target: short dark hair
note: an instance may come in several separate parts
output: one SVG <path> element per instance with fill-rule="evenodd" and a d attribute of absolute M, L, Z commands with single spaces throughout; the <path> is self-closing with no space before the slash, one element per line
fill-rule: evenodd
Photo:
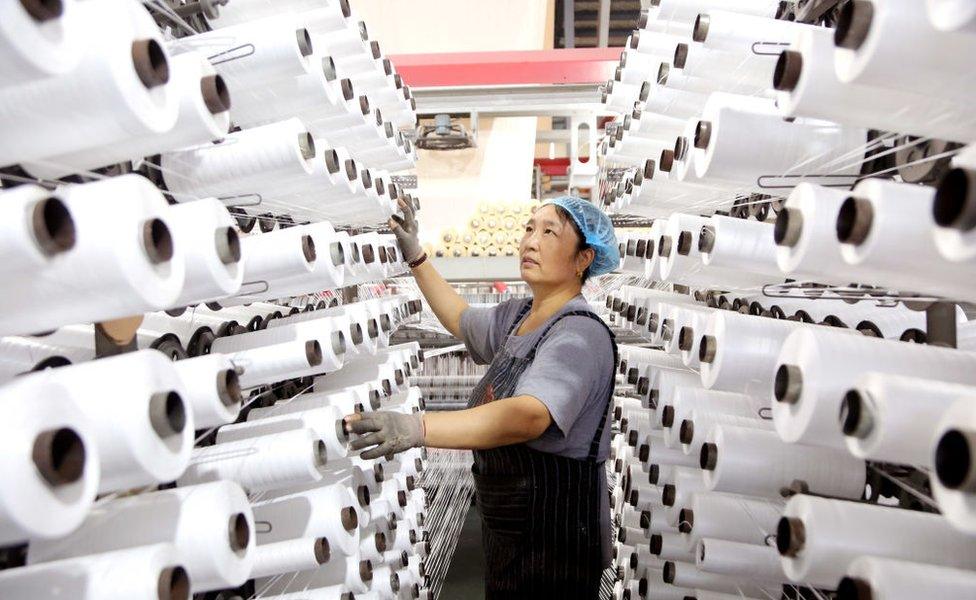
<path fill-rule="evenodd" d="M 564 225 L 568 222 L 571 226 L 577 238 L 577 254 L 591 247 L 586 241 L 583 233 L 570 213 L 564 208 L 556 204 L 552 204 L 561 221 Z M 590 276 L 590 267 L 586 267 L 581 278 L 581 283 L 585 283 Z"/>

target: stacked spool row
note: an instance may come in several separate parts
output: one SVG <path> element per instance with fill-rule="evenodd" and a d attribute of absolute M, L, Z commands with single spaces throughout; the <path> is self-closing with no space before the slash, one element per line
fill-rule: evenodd
<path fill-rule="evenodd" d="M 467 229 L 461 230 L 451 228 L 441 232 L 439 243 L 428 244 L 426 250 L 432 255 L 445 257 L 512 256 L 517 255 L 525 222 L 538 205 L 534 203 L 525 203 L 499 204 L 481 203 L 475 214 L 468 222 Z"/>
<path fill-rule="evenodd" d="M 777 320 L 769 309 L 737 298 L 736 302 L 761 314 L 716 309 L 685 294 L 627 286 L 608 297 L 608 306 L 620 325 L 646 337 L 652 348 L 623 347 L 620 371 L 626 382 L 613 410 L 620 432 L 614 439 L 614 512 L 619 526 L 615 554 L 618 570 L 617 597 L 678 598 L 767 597 L 794 597 L 805 588 L 836 590 L 838 598 L 967 597 L 976 589 L 976 499 L 967 483 L 974 473 L 971 444 L 974 352 L 902 342 L 906 332 L 924 332 L 924 318 L 902 306 L 880 306 L 874 302 L 799 300 L 805 313 L 826 310 L 822 323 L 806 323 L 796 316 Z M 934 498 L 928 499 L 925 487 L 908 487 L 900 477 L 906 481 L 924 482 L 928 472 Z M 961 328 L 970 329 L 959 314 Z"/>
<path fill-rule="evenodd" d="M 409 382 L 423 360 L 416 344 L 389 346 L 389 334 L 422 309 L 418 299 L 394 294 L 352 303 L 319 303 L 347 288 L 396 276 L 407 270 L 392 235 L 338 231 L 334 227 L 383 223 L 402 202 L 417 203 L 391 183 L 387 172 L 412 166 L 415 152 L 399 131 L 414 121 L 411 95 L 346 2 L 235 2 L 208 13 L 210 33 L 195 33 L 161 6 L 151 7 L 176 26 L 162 33 L 147 8 L 133 0 L 5 2 L 0 19 L 3 192 L 2 271 L 10 277 L 0 332 L 0 399 L 6 415 L 8 483 L 0 488 L 1 545 L 22 545 L 0 572 L 0 597 L 183 600 L 196 593 L 329 598 L 414 598 L 427 595 L 423 559 L 430 550 L 424 525 L 426 500 L 419 479 L 426 462 L 421 452 L 366 462 L 348 450 L 342 417 L 355 411 L 423 409 L 423 398 Z M 140 315 L 130 353 L 104 357 L 93 324 Z M 106 177 L 133 169 L 141 173 Z"/>
<path fill-rule="evenodd" d="M 0 590 L 11 597 L 54 598 L 65 585 L 80 598 L 187 598 L 189 593 L 238 588 L 284 594 L 313 587 L 325 598 L 370 591 L 380 598 L 417 597 L 424 586 L 424 494 L 418 483 L 425 461 L 419 452 L 388 460 L 364 461 L 348 450 L 343 415 L 374 410 L 421 411 L 424 400 L 409 378 L 421 368 L 423 357 L 415 343 L 389 347 L 389 334 L 421 308 L 417 299 L 391 296 L 284 316 L 279 310 L 261 317 L 264 307 L 248 307 L 264 326 L 253 331 L 241 330 L 215 338 L 203 356 L 172 361 L 158 351 L 146 350 L 20 375 L 0 388 L 3 406 L 11 418 L 4 436 L 11 444 L 11 486 L 3 488 L 5 544 L 28 542 L 25 566 L 0 571 Z M 25 397 L 43 397 L 46 404 L 39 409 L 23 402 Z M 280 393 L 289 385 L 300 386 L 301 395 Z M 304 502 L 313 512 L 295 510 Z"/>
<path fill-rule="evenodd" d="M 614 510 L 618 521 L 616 598 L 820 597 L 889 599 L 972 596 L 976 587 L 976 506 L 972 490 L 973 329 L 954 300 L 972 301 L 967 246 L 971 151 L 959 147 L 974 140 L 974 114 L 964 102 L 972 86 L 962 59 L 974 50 L 973 11 L 952 2 L 867 1 L 846 3 L 820 27 L 786 20 L 789 7 L 763 0 L 733 2 L 659 0 L 642 16 L 604 101 L 621 116 L 601 144 L 603 201 L 609 211 L 654 218 L 652 228 L 623 240 L 621 271 L 697 292 L 691 294 L 627 287 L 607 299 L 612 316 L 651 345 L 623 349 L 622 375 L 631 387 L 616 399 Z M 937 187 L 920 186 L 895 164 L 920 143 L 902 134 L 940 138 L 927 179 Z M 925 315 L 906 293 L 944 299 L 938 323 Z M 930 98 L 917 94 L 921 80 L 939 88 Z"/>
<path fill-rule="evenodd" d="M 777 271 L 794 279 L 843 284 L 854 281 L 893 289 L 966 299 L 971 292 L 957 281 L 967 274 L 972 257 L 969 189 L 973 186 L 973 152 L 959 147 L 974 139 L 974 116 L 961 101 L 971 84 L 957 58 L 969 54 L 975 41 L 966 24 L 973 15 L 941 3 L 890 1 L 846 3 L 835 30 L 777 19 L 778 3 L 757 1 L 729 5 L 705 2 L 663 2 L 647 11 L 622 56 L 617 78 L 608 87 L 607 106 L 625 112 L 602 147 L 605 165 L 632 169 L 603 196 L 609 210 L 658 218 L 706 215 L 756 206 L 760 222 L 778 210 L 775 233 L 732 234 L 733 242 L 762 245 L 766 263 L 758 266 L 775 282 Z M 924 70 L 916 79 L 892 67 L 907 47 L 923 48 L 925 60 L 913 62 L 909 71 Z M 908 171 L 895 166 L 895 159 L 920 167 L 938 189 L 906 184 Z M 928 159 L 911 158 L 924 141 L 902 135 L 940 137 Z M 943 82 L 931 99 L 915 93 L 918 81 L 935 77 Z M 786 250 L 774 269 L 770 239 Z M 883 178 L 899 172 L 903 183 Z M 906 22 L 921 24 L 906 32 Z"/>

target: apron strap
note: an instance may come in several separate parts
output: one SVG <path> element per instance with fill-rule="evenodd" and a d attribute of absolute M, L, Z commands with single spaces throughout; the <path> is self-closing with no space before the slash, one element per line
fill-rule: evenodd
<path fill-rule="evenodd" d="M 600 444 L 607 420 L 615 386 L 618 357 L 618 351 L 615 336 L 603 320 L 594 313 L 586 310 L 578 310 L 565 312 L 550 323 L 531 349 L 527 357 L 530 362 L 534 360 L 538 348 L 545 339 L 551 329 L 563 318 L 571 316 L 582 316 L 595 320 L 604 328 L 610 337 L 613 354 L 613 366 L 610 377 L 610 391 L 605 401 L 606 407 L 604 411 L 604 418 L 600 421 L 591 441 L 587 457 L 587 461 L 595 461 L 598 456 Z"/>
<path fill-rule="evenodd" d="M 519 311 L 516 316 L 505 337 L 507 342 L 507 339 L 515 330 L 518 325 L 524 317 L 529 311 L 531 307 L 532 303 L 531 299 L 528 300 Z"/>

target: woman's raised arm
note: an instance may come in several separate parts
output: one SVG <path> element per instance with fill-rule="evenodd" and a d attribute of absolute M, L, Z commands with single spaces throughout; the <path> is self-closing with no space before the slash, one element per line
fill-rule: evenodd
<path fill-rule="evenodd" d="M 469 305 L 438 272 L 429 259 L 411 270 L 423 295 L 441 324 L 453 335 L 460 338 L 460 317 Z M 399 204 L 404 216 L 394 216 L 389 225 L 397 238 L 398 244 L 406 262 L 412 263 L 421 258 L 424 252 L 418 237 L 419 227 L 413 207 L 400 199 Z"/>

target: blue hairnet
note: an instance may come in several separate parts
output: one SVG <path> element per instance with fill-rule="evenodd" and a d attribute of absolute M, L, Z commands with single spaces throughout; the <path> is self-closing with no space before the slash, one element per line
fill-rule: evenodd
<path fill-rule="evenodd" d="M 595 252 L 594 260 L 588 269 L 589 275 L 594 276 L 611 272 L 619 267 L 620 256 L 614 228 L 609 217 L 594 204 L 574 196 L 563 196 L 543 202 L 541 206 L 551 204 L 559 206 L 568 212 L 584 236 L 585 241 Z"/>

